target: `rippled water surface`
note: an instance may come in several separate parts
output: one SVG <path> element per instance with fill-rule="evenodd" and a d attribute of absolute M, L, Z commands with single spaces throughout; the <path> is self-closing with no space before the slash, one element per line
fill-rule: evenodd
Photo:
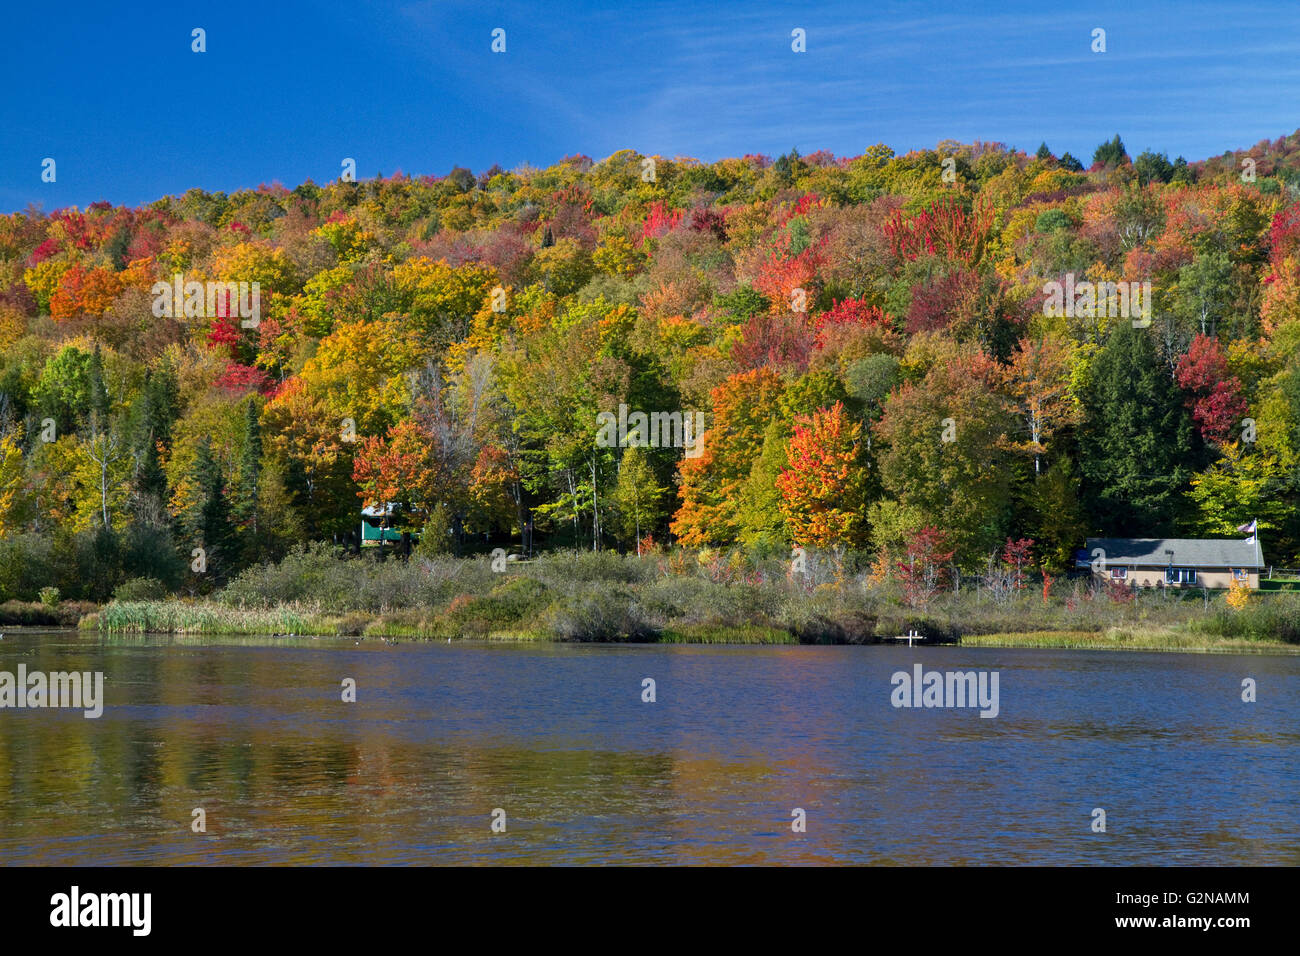
<path fill-rule="evenodd" d="M 760 647 L 425 644 L 330 639 L 246 642 L 151 637 L 108 641 L 73 633 L 8 633 L 0 644 L 0 671 L 103 671 L 107 704 L 99 720 L 62 710 L 0 710 L 0 863 L 799 863 L 1300 864 L 1300 657 L 917 647 Z M 985 720 L 973 709 L 894 709 L 890 676 L 919 662 L 929 669 L 998 671 L 1001 713 Z M 1258 683 L 1258 703 L 1242 703 L 1241 684 L 1248 676 Z M 791 833 L 791 809 L 807 811 L 807 833 Z M 1091 833 L 1092 810 L 1107 812 L 1107 833 Z M 340 700 L 345 677 L 357 681 L 357 703 Z M 207 833 L 191 832 L 192 810 L 206 811 Z M 490 832 L 495 808 L 506 811 L 506 833 Z M 646 677 L 655 680 L 656 703 L 641 701 Z"/>

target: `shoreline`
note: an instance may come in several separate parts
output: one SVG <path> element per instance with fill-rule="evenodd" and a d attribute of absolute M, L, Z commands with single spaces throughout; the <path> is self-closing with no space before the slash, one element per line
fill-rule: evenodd
<path fill-rule="evenodd" d="M 111 613 L 107 622 L 103 614 L 111 605 L 82 617 L 74 629 L 116 637 L 151 634 L 202 637 L 237 637 L 279 639 L 310 637 L 378 641 L 507 643 L 620 644 L 656 645 L 677 644 L 757 646 L 884 645 L 893 641 L 869 634 L 837 639 L 805 639 L 785 628 L 763 624 L 674 624 L 651 633 L 616 635 L 597 639 L 572 637 L 536 627 L 506 626 L 449 631 L 447 622 L 425 616 L 399 615 L 327 614 L 286 607 L 269 610 L 239 609 L 210 605 L 165 604 L 152 607 L 153 615 L 132 614 L 115 624 Z M 1181 625 L 1136 627 L 1114 626 L 1099 630 L 1013 630 L 953 635 L 920 642 L 920 646 L 1183 652 L 1200 653 L 1300 655 L 1300 646 L 1279 639 L 1215 636 Z M 54 629 L 47 626 L 14 626 L 13 631 Z"/>
<path fill-rule="evenodd" d="M 959 641 L 959 646 L 998 648 L 1135 651 L 1152 652 L 1228 654 L 1275 654 L 1285 656 L 1300 655 L 1300 647 L 1280 640 L 1248 640 L 1236 638 L 1222 638 L 1170 629 L 1153 629 L 1137 632 L 1130 629 L 1112 628 L 1105 632 L 1042 632 L 966 635 Z"/>

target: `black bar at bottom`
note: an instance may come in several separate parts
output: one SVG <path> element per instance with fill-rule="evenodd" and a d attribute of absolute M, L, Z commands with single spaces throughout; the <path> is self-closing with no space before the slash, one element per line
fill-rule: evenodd
<path fill-rule="evenodd" d="M 910 939 L 927 950 L 946 939 L 969 944 L 1106 937 L 1146 942 L 1200 938 L 1229 945 L 1262 930 L 1276 936 L 1294 925 L 1294 916 L 1282 910 L 1293 897 L 1294 873 L 1284 868 L 1122 869 L 1006 868 L 697 868 L 555 868 L 542 873 L 530 868 L 16 868 L 0 869 L 6 944 L 32 939 L 135 944 L 318 943 L 332 946 L 437 937 L 454 926 L 463 942 L 498 943 L 512 935 L 536 943 L 580 926 L 583 936 L 608 930 L 606 939 L 664 943 L 720 934 L 737 937 L 814 929 L 818 936 L 841 929 L 857 939 Z M 119 924 L 86 927 L 86 921 Z"/>

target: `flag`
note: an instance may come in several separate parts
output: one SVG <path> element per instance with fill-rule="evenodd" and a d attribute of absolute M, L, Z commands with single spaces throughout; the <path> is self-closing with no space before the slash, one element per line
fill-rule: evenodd
<path fill-rule="evenodd" d="M 1238 531 L 1243 533 L 1254 534 L 1257 529 L 1257 524 L 1256 520 L 1252 520 L 1252 521 L 1237 528 Z"/>

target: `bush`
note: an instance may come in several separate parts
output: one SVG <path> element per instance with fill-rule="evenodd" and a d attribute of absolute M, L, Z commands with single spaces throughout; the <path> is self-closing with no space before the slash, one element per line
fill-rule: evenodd
<path fill-rule="evenodd" d="M 583 641 L 653 640 L 657 634 L 630 590 L 622 587 L 596 587 L 552 605 L 544 618 L 545 625 L 562 640 Z"/>
<path fill-rule="evenodd" d="M 515 577 L 500 584 L 487 594 L 478 597 L 463 593 L 453 599 L 442 616 L 439 633 L 459 637 L 474 636 L 483 637 L 495 630 L 502 630 L 505 626 L 531 622 L 548 605 L 548 589 L 541 582 L 525 577 Z"/>
<path fill-rule="evenodd" d="M 1068 215 L 1063 209 L 1053 208 L 1044 211 L 1037 218 L 1035 225 L 1035 231 L 1039 233 L 1048 233 L 1069 228 L 1072 224 Z"/>
<path fill-rule="evenodd" d="M 39 599 L 41 604 L 47 607 L 54 608 L 59 604 L 60 596 L 60 590 L 56 587 L 48 586 L 40 589 L 39 594 Z"/>
<path fill-rule="evenodd" d="M 126 602 L 135 601 L 163 600 L 168 593 L 166 586 L 156 578 L 146 577 L 139 577 L 128 580 L 114 589 L 113 600 Z"/>
<path fill-rule="evenodd" d="M 877 619 L 873 602 L 858 590 L 824 585 L 811 593 L 798 592 L 787 598 L 783 605 L 779 618 L 782 625 L 798 637 L 801 643 L 872 643 L 878 636 Z"/>
<path fill-rule="evenodd" d="M 659 578 L 642 589 L 640 594 L 643 607 L 650 618 L 662 624 L 733 626 L 759 619 L 763 621 L 777 613 L 782 595 L 777 588 L 746 585 L 728 585 L 701 577 L 672 575 Z"/>
<path fill-rule="evenodd" d="M 481 612 L 487 615 L 494 621 L 517 621 L 544 609 L 548 603 L 548 587 L 540 581 L 525 577 L 517 577 L 503 582 L 495 587 L 490 593 L 477 602 Z"/>
<path fill-rule="evenodd" d="M 190 555 L 188 549 L 182 555 L 176 544 L 170 528 L 165 524 L 145 524 L 137 522 L 130 525 L 123 538 L 123 558 L 125 574 L 132 578 L 151 579 L 159 581 L 164 586 L 164 593 L 169 593 L 181 587 L 189 570 Z"/>
<path fill-rule="evenodd" d="M 613 551 L 571 551 L 544 554 L 524 564 L 525 573 L 557 590 L 563 590 L 569 586 L 597 582 L 635 583 L 651 580 L 657 573 L 655 562 L 648 560 L 624 557 Z"/>
<path fill-rule="evenodd" d="M 1196 622 L 1197 629 L 1217 636 L 1250 640 L 1273 639 L 1300 644 L 1300 596 L 1286 591 L 1274 594 L 1260 595 L 1238 611 L 1220 604 L 1212 616 Z"/>
<path fill-rule="evenodd" d="M 64 601 L 54 607 L 35 602 L 8 601 L 0 605 L 0 626 L 67 627 L 76 626 L 83 617 L 94 613 L 96 605 L 88 602 Z"/>
<path fill-rule="evenodd" d="M 245 569 L 214 597 L 219 603 L 233 607 L 270 608 L 294 602 L 330 612 L 365 611 L 378 614 L 392 609 L 439 606 L 453 595 L 464 590 L 488 591 L 494 579 L 487 560 L 467 561 L 446 557 L 378 560 L 371 552 L 358 557 L 342 556 L 330 545 L 319 543 L 294 549 L 279 563 Z"/>

